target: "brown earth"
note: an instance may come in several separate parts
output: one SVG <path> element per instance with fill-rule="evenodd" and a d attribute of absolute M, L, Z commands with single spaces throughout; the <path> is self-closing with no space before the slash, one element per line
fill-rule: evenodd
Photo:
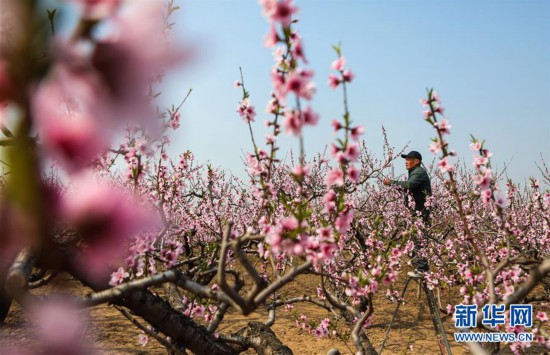
<path fill-rule="evenodd" d="M 400 308 L 398 316 L 384 349 L 384 354 L 439 354 L 436 337 L 425 298 L 418 299 L 417 286 L 413 283 L 409 287 L 405 296 L 405 302 Z M 166 354 L 165 348 L 152 338 L 144 348 L 138 342 L 138 337 L 142 332 L 134 326 L 114 306 L 102 305 L 91 309 L 90 321 L 85 340 L 100 352 L 110 354 Z M 302 313 L 307 315 L 309 320 L 319 321 L 330 316 L 329 312 L 309 304 L 296 304 L 292 311 L 278 311 L 276 323 L 272 328 L 282 342 L 293 350 L 294 354 L 326 354 L 329 349 L 337 348 L 344 354 L 354 354 L 355 350 L 352 342 L 349 338 L 350 328 L 341 321 L 337 326 L 337 335 L 326 338 L 318 338 L 299 329 L 295 324 L 295 319 Z M 28 318 L 19 305 L 13 304 L 5 323 L 0 328 L 0 345 L 13 344 L 21 344 L 33 347 L 32 330 L 29 326 Z M 375 300 L 375 315 L 372 323 L 367 332 L 369 338 L 376 350 L 379 349 L 396 306 L 380 294 Z M 86 294 L 90 291 L 68 275 L 62 273 L 51 284 L 32 291 L 36 294 L 43 294 L 60 289 L 78 295 Z M 262 322 L 267 319 L 266 312 L 258 312 L 246 317 L 233 313 L 227 315 L 219 330 L 223 333 L 235 331 L 253 320 Z M 311 276 L 303 275 L 298 278 L 284 291 L 283 296 L 314 295 L 316 286 L 315 281 Z M 453 342 L 452 335 L 455 329 L 449 316 L 444 316 L 443 320 L 453 354 L 468 354 L 466 346 Z M 537 354 L 544 353 L 545 349 L 534 348 L 528 353 Z M 442 299 L 448 302 L 450 296 L 442 291 Z M 419 306 L 424 308 L 423 317 L 419 319 Z M 402 288 L 405 280 L 400 280 L 397 285 Z M 457 295 L 451 295 L 451 300 L 458 300 Z"/>

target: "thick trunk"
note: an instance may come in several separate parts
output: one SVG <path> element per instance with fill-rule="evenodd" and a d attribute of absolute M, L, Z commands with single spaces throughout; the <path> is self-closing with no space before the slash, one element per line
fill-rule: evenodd
<path fill-rule="evenodd" d="M 2 323 L 5 319 L 6 318 L 10 308 L 12 301 L 12 299 L 8 296 L 4 290 L 4 289 L 1 284 L 0 287 L 0 323 Z"/>
<path fill-rule="evenodd" d="M 135 314 L 141 317 L 153 327 L 157 330 L 170 337 L 175 344 L 179 347 L 187 349 L 196 354 L 206 354 L 210 355 L 221 354 L 236 354 L 236 351 L 223 342 L 217 339 L 202 326 L 196 323 L 184 314 L 173 309 L 168 302 L 159 297 L 154 295 L 146 289 L 143 289 L 112 301 L 114 303 L 125 307 L 129 309 Z M 102 282 L 93 282 L 80 273 L 73 269 L 71 273 L 87 286 L 98 292 L 109 288 L 106 280 Z"/>
<path fill-rule="evenodd" d="M 364 349 L 365 349 L 365 354 L 372 355 L 376 355 L 378 354 L 376 350 L 374 348 L 372 344 L 367 336 L 364 332 L 361 332 L 360 335 L 360 339 Z"/>
<path fill-rule="evenodd" d="M 165 297 L 168 302 L 172 308 L 178 312 L 182 312 L 186 309 L 185 308 L 182 301 L 182 296 L 177 287 L 177 286 L 171 283 L 165 283 L 163 286 L 166 295 Z"/>
<path fill-rule="evenodd" d="M 291 349 L 286 346 L 278 339 L 273 331 L 266 325 L 260 322 L 249 322 L 247 327 L 243 328 L 235 334 L 246 339 L 247 346 L 252 348 L 260 355 L 293 355 Z"/>
<path fill-rule="evenodd" d="M 216 339 L 203 327 L 184 315 L 175 311 L 167 302 L 147 291 L 138 291 L 116 302 L 117 303 L 130 309 L 137 315 L 143 318 L 155 328 L 170 337 L 177 345 L 188 349 L 197 354 L 235 354 L 234 350 L 225 344 Z"/>

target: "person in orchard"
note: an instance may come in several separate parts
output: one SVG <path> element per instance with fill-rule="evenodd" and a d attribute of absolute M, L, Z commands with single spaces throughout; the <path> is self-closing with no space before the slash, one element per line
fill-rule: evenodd
<path fill-rule="evenodd" d="M 402 154 L 401 157 L 405 159 L 405 165 L 408 172 L 408 181 L 391 180 L 388 178 L 384 178 L 384 185 L 398 185 L 413 197 L 415 203 L 414 214 L 418 211 L 421 215 L 426 227 L 430 225 L 430 218 L 429 209 L 425 207 L 426 197 L 432 194 L 430 179 L 426 171 L 421 165 L 422 161 L 422 157 L 420 153 L 416 151 L 412 151 L 407 154 Z M 418 253 L 422 247 L 416 238 L 414 238 L 415 247 L 415 251 L 413 255 L 413 261 L 416 271 L 408 274 L 413 277 L 419 277 L 418 272 L 425 272 L 429 270 L 428 261 L 418 256 Z"/>

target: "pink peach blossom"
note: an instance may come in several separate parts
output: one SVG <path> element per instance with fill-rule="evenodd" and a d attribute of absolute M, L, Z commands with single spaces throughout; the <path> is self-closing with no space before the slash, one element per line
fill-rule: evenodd
<path fill-rule="evenodd" d="M 119 269 L 111 274 L 111 279 L 109 283 L 109 285 L 114 286 L 120 285 L 123 281 L 124 279 L 129 277 L 129 273 L 125 271 L 123 267 L 119 267 Z"/>
<path fill-rule="evenodd" d="M 362 126 L 360 125 L 350 129 L 350 136 L 352 140 L 356 141 L 360 138 L 358 137 L 362 135 L 365 133 L 365 128 Z"/>
<path fill-rule="evenodd" d="M 438 162 L 438 166 L 442 173 L 450 172 L 454 170 L 454 166 L 447 161 L 449 160 L 445 157 Z"/>
<path fill-rule="evenodd" d="M 337 89 L 337 88 L 340 84 L 340 80 L 338 77 L 338 76 L 331 74 L 328 78 L 328 83 L 329 87 L 334 88 L 332 89 Z"/>
<path fill-rule="evenodd" d="M 280 40 L 277 31 L 275 24 L 271 24 L 269 30 L 264 39 L 264 46 L 270 48 L 275 46 L 279 41 Z"/>
<path fill-rule="evenodd" d="M 147 335 L 143 333 L 138 336 L 138 343 L 143 347 L 145 347 L 148 343 L 149 339 Z"/>
<path fill-rule="evenodd" d="M 342 172 L 339 168 L 335 168 L 328 172 L 326 179 L 326 183 L 327 187 L 329 187 L 333 185 L 342 186 L 344 185 L 344 177 Z"/>
<path fill-rule="evenodd" d="M 349 82 L 351 83 L 355 77 L 355 76 L 348 68 L 346 71 L 345 69 L 343 73 L 342 74 L 342 78 L 344 82 Z"/>
<path fill-rule="evenodd" d="M 547 312 L 540 311 L 538 313 L 537 311 L 536 318 L 538 319 L 542 322 L 548 322 L 549 319 L 546 313 Z"/>
<path fill-rule="evenodd" d="M 319 114 L 313 112 L 310 106 L 308 106 L 305 111 L 302 112 L 302 122 L 307 125 L 315 126 L 318 122 L 319 118 Z"/>
<path fill-rule="evenodd" d="M 90 20 L 97 20 L 114 15 L 120 6 L 123 0 L 71 0 L 77 3 L 81 9 L 82 18 Z"/>
<path fill-rule="evenodd" d="M 285 131 L 285 133 L 292 135 L 299 136 L 301 136 L 302 132 L 302 127 L 303 123 L 300 118 L 300 116 L 296 114 L 295 110 L 290 110 L 285 112 L 285 117 L 282 124 Z"/>
<path fill-rule="evenodd" d="M 61 211 L 64 220 L 74 226 L 82 240 L 81 249 L 74 261 L 76 265 L 83 272 L 94 278 L 105 277 L 110 268 L 110 264 L 122 259 L 127 254 L 130 238 L 147 228 L 155 226 L 153 218 L 128 195 L 122 191 L 104 182 L 100 182 L 89 173 L 82 173 L 73 177 L 71 188 L 63 197 Z"/>
<path fill-rule="evenodd" d="M 479 151 L 481 148 L 481 143 L 479 142 L 474 142 L 469 145 L 470 150 L 477 151 Z"/>
<path fill-rule="evenodd" d="M 337 131 L 343 128 L 343 127 L 339 121 L 335 119 L 334 118 L 331 122 L 331 126 L 333 127 L 334 133 L 337 133 Z"/>
<path fill-rule="evenodd" d="M 360 155 L 360 151 L 357 143 L 349 143 L 346 148 L 344 154 L 345 158 L 349 161 L 352 162 L 356 162 L 358 159 Z"/>
<path fill-rule="evenodd" d="M 346 64 L 346 61 L 344 57 L 343 56 L 339 56 L 334 62 L 333 60 L 332 66 L 331 64 L 332 69 L 339 71 L 343 71 Z"/>
<path fill-rule="evenodd" d="M 103 108 L 109 104 L 107 99 L 103 94 L 105 90 L 100 78 L 92 71 L 61 63 L 53 68 L 50 74 L 39 86 L 32 99 L 32 108 L 38 131 L 46 149 L 57 157 L 71 169 L 84 167 L 94 158 L 106 150 L 112 130 L 108 114 Z"/>
<path fill-rule="evenodd" d="M 438 142 L 434 142 L 430 144 L 429 149 L 433 154 L 438 154 L 441 150 L 441 144 Z"/>
<path fill-rule="evenodd" d="M 352 183 L 359 183 L 360 173 L 355 167 L 356 166 L 351 165 L 348 169 L 347 173 L 349 178 Z"/>
<path fill-rule="evenodd" d="M 442 119 L 442 120 L 434 124 L 442 134 L 450 134 L 450 131 L 451 125 L 450 125 L 448 120 L 446 119 Z"/>

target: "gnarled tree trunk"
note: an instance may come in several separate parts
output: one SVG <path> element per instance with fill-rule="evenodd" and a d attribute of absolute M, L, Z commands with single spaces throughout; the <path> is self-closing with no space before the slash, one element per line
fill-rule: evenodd
<path fill-rule="evenodd" d="M 252 348 L 260 355 L 292 355 L 293 353 L 290 348 L 289 348 L 282 343 L 271 329 L 263 323 L 252 321 L 246 327 L 239 330 L 235 335 L 244 339 L 245 344 L 241 344 L 245 347 L 238 351 L 243 351 L 248 348 Z"/>

